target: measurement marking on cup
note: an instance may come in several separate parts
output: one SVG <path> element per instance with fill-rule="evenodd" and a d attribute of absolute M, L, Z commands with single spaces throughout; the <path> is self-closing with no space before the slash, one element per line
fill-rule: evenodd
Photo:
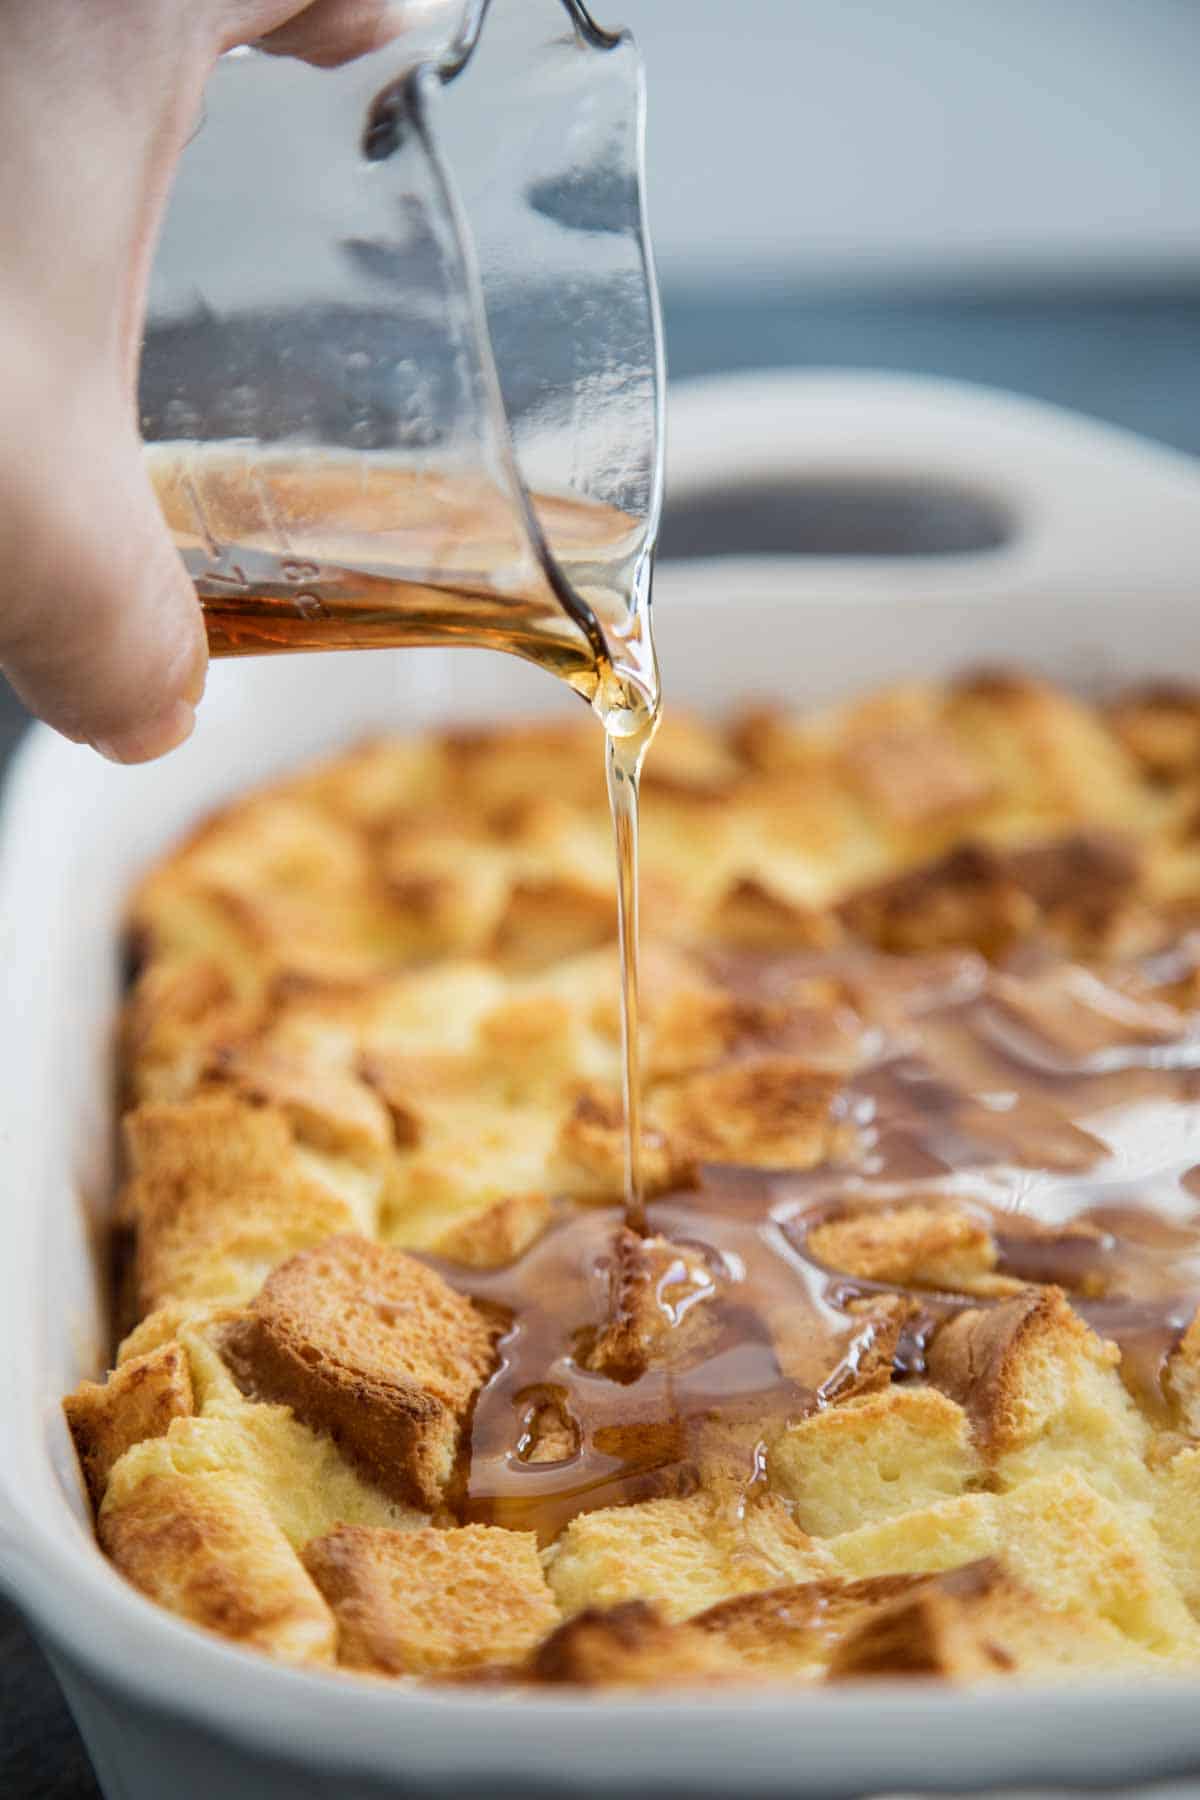
<path fill-rule="evenodd" d="M 244 571 L 240 565 L 232 565 L 226 570 L 210 570 L 205 573 L 204 580 L 207 586 L 216 587 L 236 593 L 244 593 L 248 590 L 249 584 Z"/>

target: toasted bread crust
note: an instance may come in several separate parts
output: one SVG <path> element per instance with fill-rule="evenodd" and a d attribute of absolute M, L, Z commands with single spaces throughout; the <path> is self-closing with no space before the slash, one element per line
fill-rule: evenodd
<path fill-rule="evenodd" d="M 823 1670 L 837 1645 L 885 1607 L 923 1584 L 925 1576 L 900 1574 L 855 1581 L 820 1580 L 738 1596 L 707 1609 L 691 1622 L 696 1628 L 718 1639 L 744 1663 L 757 1672 L 794 1676 L 816 1675 Z"/>
<path fill-rule="evenodd" d="M 353 1205 L 304 1171 L 282 1113 L 217 1093 L 179 1102 L 146 1104 L 126 1117 L 126 1134 L 133 1171 L 126 1198 L 137 1230 L 136 1277 L 141 1311 L 147 1312 L 175 1300 L 197 1304 L 249 1299 L 270 1269 L 292 1252 L 358 1224 Z"/>
<path fill-rule="evenodd" d="M 451 1472 L 462 1420 L 492 1361 L 492 1329 L 475 1308 L 434 1273 L 401 1252 L 347 1235 L 292 1259 L 274 1272 L 246 1313 L 227 1326 L 221 1349 L 242 1388 L 256 1396 L 290 1405 L 301 1419 L 328 1433 L 383 1491 L 427 1510 L 438 1506 Z"/>
<path fill-rule="evenodd" d="M 129 1447 L 146 1439 L 163 1435 L 174 1419 L 191 1414 L 195 1403 L 188 1357 L 178 1343 L 169 1343 L 123 1362 L 102 1385 L 85 1380 L 63 1403 L 93 1506 L 100 1506 L 111 1468 Z"/>
<path fill-rule="evenodd" d="M 344 1526 L 305 1547 L 303 1562 L 333 1611 L 338 1624 L 338 1655 L 341 1665 L 383 1675 L 457 1673 L 498 1661 L 518 1661 L 555 1627 L 559 1612 L 543 1576 L 533 1535 L 475 1525 L 458 1529 L 399 1532 Z"/>
<path fill-rule="evenodd" d="M 688 1352 L 709 1329 L 703 1306 L 717 1292 L 717 1279 L 709 1263 L 697 1249 L 677 1246 L 662 1237 L 645 1238 L 626 1228 L 618 1234 L 610 1254 L 608 1319 L 583 1356 L 585 1366 L 618 1382 L 633 1382 L 653 1364 L 660 1366 Z"/>
<path fill-rule="evenodd" d="M 319 1665 L 333 1661 L 336 1636 L 333 1617 L 251 1484 L 235 1476 L 216 1472 L 189 1476 L 157 1476 L 140 1483 L 128 1499 L 102 1509 L 99 1522 L 100 1543 L 118 1568 L 142 1591 L 191 1622 L 287 1661 Z"/>
<path fill-rule="evenodd" d="M 1031 1448 L 1050 1430 L 1061 1430 L 1080 1390 L 1097 1393 L 1115 1437 L 1129 1420 L 1136 1437 L 1137 1425 L 1115 1369 L 1120 1355 L 1088 1329 L 1059 1288 L 1033 1289 L 985 1310 L 968 1310 L 947 1322 L 937 1334 L 929 1354 L 930 1379 L 967 1408 L 982 1452 L 995 1464 Z M 1091 1435 L 1104 1428 L 1099 1421 L 1086 1421 L 1084 1427 Z"/>
<path fill-rule="evenodd" d="M 835 1649 L 828 1670 L 829 1681 L 870 1677 L 938 1678 L 953 1681 L 986 1681 L 1021 1673 L 1046 1677 L 1080 1670 L 1114 1668 L 1126 1661 L 1127 1650 L 1115 1631 L 1098 1631 L 1086 1614 L 1052 1610 L 994 1559 L 986 1559 L 920 1582 L 885 1605 L 869 1612 Z"/>
<path fill-rule="evenodd" d="M 568 1620 L 547 1638 L 533 1659 L 529 1672 L 534 1680 L 550 1685 L 568 1684 L 596 1688 L 646 1685 L 706 1686 L 741 1674 L 736 1659 L 727 1655 L 719 1641 L 685 1624 L 671 1624 L 649 1602 L 634 1600 L 608 1608 L 590 1608 Z"/>
<path fill-rule="evenodd" d="M 849 1274 L 897 1285 L 948 1289 L 961 1292 L 990 1291 L 996 1260 L 995 1246 L 987 1225 L 958 1208 L 915 1205 L 883 1209 L 873 1208 L 816 1225 L 807 1235 L 808 1247 L 820 1261 Z"/>
<path fill-rule="evenodd" d="M 905 1513 L 948 1496 L 962 1494 L 978 1484 L 983 1471 L 964 1411 L 934 1389 L 890 1386 L 819 1412 L 789 1429 L 774 1445 L 771 1462 L 773 1484 L 791 1503 L 796 1523 L 816 1537 L 831 1537 L 875 1519 Z"/>
<path fill-rule="evenodd" d="M 1005 866 L 1003 859 L 985 845 L 966 843 L 937 862 L 893 878 L 848 897 L 841 905 L 841 917 L 852 932 L 886 951 L 902 953 L 968 944 L 988 956 L 998 955 L 1036 925 L 1036 905 Z"/>

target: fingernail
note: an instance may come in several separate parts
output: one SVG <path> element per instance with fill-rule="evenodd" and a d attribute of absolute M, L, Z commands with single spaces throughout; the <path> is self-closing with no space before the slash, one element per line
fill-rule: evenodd
<path fill-rule="evenodd" d="M 121 764 L 136 764 L 154 759 L 176 747 L 191 735 L 195 724 L 195 708 L 185 700 L 178 700 L 171 703 L 148 724 L 110 738 L 92 740 L 93 748 L 110 761 Z"/>

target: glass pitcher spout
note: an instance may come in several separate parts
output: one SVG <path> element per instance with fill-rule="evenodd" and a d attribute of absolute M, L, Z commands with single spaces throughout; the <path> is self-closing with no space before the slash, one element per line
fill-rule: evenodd
<path fill-rule="evenodd" d="M 205 125 L 185 154 L 153 278 L 139 398 L 149 474 L 202 602 L 215 654 L 462 642 L 515 652 L 563 676 L 604 713 L 654 711 L 659 688 L 648 624 L 649 579 L 661 503 L 663 362 L 659 310 L 644 215 L 642 68 L 629 34 L 604 31 L 577 0 L 480 0 L 441 7 L 431 47 L 414 67 L 394 45 L 337 69 L 314 69 L 242 51 L 223 59 L 209 92 Z"/>

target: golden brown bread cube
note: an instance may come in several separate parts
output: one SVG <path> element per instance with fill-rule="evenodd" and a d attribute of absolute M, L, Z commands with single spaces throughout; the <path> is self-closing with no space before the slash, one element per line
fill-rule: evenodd
<path fill-rule="evenodd" d="M 549 1172 L 552 1186 L 585 1201 L 620 1200 L 624 1184 L 623 1110 L 618 1086 L 590 1081 L 579 1084 L 557 1129 Z M 645 1132 L 643 1143 L 643 1178 L 647 1194 L 655 1194 L 674 1184 L 682 1172 L 674 1164 L 672 1147 L 654 1127 Z"/>
<path fill-rule="evenodd" d="M 480 1525 L 406 1532 L 343 1526 L 305 1546 L 303 1562 L 334 1613 L 338 1628 L 338 1659 L 342 1665 L 381 1675 L 452 1673 L 492 1663 L 521 1660 L 558 1623 L 559 1611 L 543 1576 L 534 1535 Z"/>
<path fill-rule="evenodd" d="M 703 1634 L 688 1623 L 671 1623 L 649 1602 L 632 1600 L 607 1608 L 591 1607 L 563 1623 L 539 1648 L 528 1670 L 534 1680 L 551 1685 L 565 1684 L 593 1687 L 710 1685 L 717 1681 L 746 1678 L 737 1656 L 728 1653 L 718 1637 Z"/>
<path fill-rule="evenodd" d="M 329 1664 L 335 1659 L 336 1631 L 333 1616 L 250 1480 L 219 1470 L 185 1475 L 158 1475 L 142 1481 L 118 1504 L 103 1507 L 98 1526 L 101 1545 L 123 1575 L 151 1598 L 194 1624 L 292 1663 Z"/>
<path fill-rule="evenodd" d="M 906 831 L 944 826 L 985 807 L 995 793 L 994 781 L 952 734 L 934 720 L 886 723 L 851 736 L 840 761 L 847 781 L 869 807 L 877 808 L 889 822 Z"/>
<path fill-rule="evenodd" d="M 1135 841 L 1115 831 L 1091 830 L 1074 832 L 1009 852 L 1007 867 L 1015 880 L 1036 904 L 1044 930 L 1077 951 L 1140 950 L 1140 924 L 1136 898 L 1142 862 Z"/>
<path fill-rule="evenodd" d="M 985 1559 L 945 1574 L 925 1579 L 881 1608 L 873 1609 L 834 1649 L 828 1673 L 831 1680 L 874 1677 L 938 1678 L 954 1681 L 982 1681 L 1019 1673 L 1046 1678 L 1130 1665 L 1130 1645 L 1110 1622 L 1075 1610 L 1055 1611 L 993 1559 Z"/>
<path fill-rule="evenodd" d="M 970 1492 L 919 1509 L 873 1520 L 823 1542 L 831 1573 L 859 1581 L 897 1573 L 937 1573 L 997 1553 L 1003 1541 L 1003 1521 L 994 1495 Z"/>
<path fill-rule="evenodd" d="M 278 1107 L 298 1140 L 317 1149 L 374 1163 L 392 1146 L 393 1132 L 387 1108 L 372 1088 L 346 1069 L 261 1042 L 233 1043 L 218 1049 L 209 1061 L 208 1072 L 253 1103 Z"/>
<path fill-rule="evenodd" d="M 657 966 L 648 966 L 642 974 L 643 1062 L 648 1077 L 656 1081 L 682 1075 L 718 1062 L 737 1048 L 778 1031 L 788 1020 L 787 1008 L 744 998 L 711 981 L 689 963 L 660 958 Z"/>
<path fill-rule="evenodd" d="M 441 1233 L 436 1245 L 439 1256 L 468 1267 L 493 1268 L 513 1261 L 540 1235 L 552 1216 L 551 1202 L 544 1192 L 512 1194 L 496 1201 L 479 1213 L 473 1214 Z"/>
<path fill-rule="evenodd" d="M 912 1204 L 892 1207 L 869 1207 L 817 1224 L 808 1231 L 806 1241 L 811 1254 L 831 1268 L 873 1281 L 968 1292 L 980 1287 L 988 1293 L 997 1253 L 990 1231 L 982 1221 L 955 1207 Z"/>
<path fill-rule="evenodd" d="M 1146 1651 L 1166 1661 L 1194 1658 L 1200 1643 L 1152 1526 L 1148 1508 L 1115 1502 L 1101 1494 L 1068 1467 L 1021 1482 L 1005 1494 L 973 1493 L 860 1527 L 823 1544 L 834 1568 L 856 1579 L 887 1574 L 902 1568 L 915 1572 L 941 1573 L 983 1558 L 999 1556 L 1014 1575 L 1056 1610 L 1078 1609 L 1114 1624 L 1128 1641 L 1132 1659 Z"/>
<path fill-rule="evenodd" d="M 217 1350 L 225 1321 L 220 1316 L 205 1324 L 189 1323 L 180 1330 L 180 1340 L 188 1354 L 197 1404 L 194 1414 L 174 1419 L 165 1435 L 141 1440 L 126 1451 L 111 1468 L 105 1502 L 116 1507 L 130 1497 L 141 1482 L 154 1477 L 223 1471 L 244 1478 L 255 1488 L 271 1516 L 296 1550 L 341 1522 L 410 1530 L 427 1523 L 427 1515 L 387 1496 L 344 1457 L 328 1434 L 308 1428 L 287 1406 L 250 1400 L 243 1396 Z"/>
<path fill-rule="evenodd" d="M 170 1343 L 120 1363 L 103 1384 L 86 1381 L 64 1399 L 63 1406 L 94 1508 L 100 1505 L 111 1468 L 129 1447 L 146 1439 L 163 1435 L 175 1418 L 187 1416 L 194 1410 L 194 1396 L 188 1358 L 179 1343 Z"/>
<path fill-rule="evenodd" d="M 932 1388 L 890 1387 L 818 1412 L 790 1428 L 771 1447 L 769 1466 L 772 1488 L 790 1502 L 794 1518 L 802 1529 L 816 1537 L 831 1537 L 869 1522 L 916 1510 L 961 1493 L 980 1480 L 983 1470 L 963 1409 Z"/>
<path fill-rule="evenodd" d="M 299 1158 L 282 1112 L 253 1105 L 227 1094 L 216 1093 L 181 1102 L 144 1104 L 126 1118 L 125 1129 L 133 1170 L 125 1198 L 136 1225 L 136 1282 L 143 1313 L 171 1301 L 236 1303 L 250 1298 L 274 1265 L 295 1251 L 366 1222 L 353 1200 L 313 1176 Z"/>
<path fill-rule="evenodd" d="M 163 1348 L 177 1338 L 193 1312 L 200 1318 L 206 1317 L 205 1313 L 179 1302 L 171 1302 L 145 1314 L 121 1340 L 117 1347 L 115 1366 L 119 1368 L 126 1361 Z"/>
<path fill-rule="evenodd" d="M 214 962 L 199 958 L 180 962 L 150 963 L 140 974 L 129 997 L 122 1022 L 122 1048 L 133 1101 L 181 1099 L 192 1090 L 211 1044 L 227 1032 L 250 1024 L 255 1009 L 237 1006 L 234 988 L 227 972 Z"/>
<path fill-rule="evenodd" d="M 1001 857 L 985 845 L 964 842 L 936 862 L 900 874 L 847 896 L 840 904 L 839 915 L 852 934 L 887 952 L 906 953 L 960 945 L 974 947 L 987 956 L 996 956 L 1034 927 L 1038 916 L 1035 903 L 1014 878 Z"/>
<path fill-rule="evenodd" d="M 249 796 L 204 821 L 168 862 L 153 870 L 135 894 L 131 923 L 162 962 L 202 958 L 222 968 L 241 999 L 262 999 L 274 976 L 292 971 L 336 979 L 367 976 L 403 955 L 410 935 L 371 878 L 370 846 L 349 822 L 306 801 L 297 782 Z"/>
<path fill-rule="evenodd" d="M 1148 1497 L 1149 1482 L 1145 1467 L 1150 1431 L 1119 1378 L 1119 1352 L 1088 1329 L 1058 1288 L 1031 1289 L 991 1308 L 966 1310 L 947 1322 L 935 1335 L 928 1354 L 929 1378 L 967 1408 L 982 1452 L 1005 1487 L 1060 1466 L 1080 1471 L 1102 1492 L 1142 1500 Z"/>
<path fill-rule="evenodd" d="M 1167 1662 L 1194 1661 L 1200 1651 L 1200 1635 L 1174 1582 L 1148 1506 L 1122 1495 L 1107 1496 L 1070 1466 L 1022 1482 L 999 1498 L 997 1509 L 1005 1564 L 1055 1608 L 1079 1607 L 1112 1623 L 1124 1634 L 1134 1654 L 1144 1650 Z"/>
<path fill-rule="evenodd" d="M 746 948 L 789 950 L 831 948 L 843 936 L 837 919 L 829 912 L 778 891 L 759 875 L 736 875 L 714 900 L 705 920 L 705 930 L 721 942 Z"/>
<path fill-rule="evenodd" d="M 514 881 L 492 939 L 495 954 L 507 968 L 536 969 L 608 941 L 616 934 L 616 898 L 606 884 L 600 888 L 568 877 L 539 878 Z"/>
<path fill-rule="evenodd" d="M 643 776 L 652 780 L 665 794 L 693 799 L 702 803 L 735 790 L 742 773 L 741 761 L 728 740 L 728 733 L 720 722 L 704 718 L 675 706 L 662 719 L 654 743 L 654 757 L 647 762 Z"/>
<path fill-rule="evenodd" d="M 1200 690 L 1181 683 L 1161 682 L 1125 691 L 1109 709 L 1108 722 L 1125 748 L 1154 779 L 1167 781 L 1200 772 Z"/>
<path fill-rule="evenodd" d="M 918 1575 L 898 1574 L 857 1581 L 819 1580 L 742 1595 L 720 1602 L 694 1617 L 690 1625 L 717 1639 L 752 1673 L 773 1676 L 810 1677 L 822 1673 L 838 1643 L 883 1607 L 919 1586 L 928 1578 Z"/>
<path fill-rule="evenodd" d="M 241 1386 L 253 1395 L 290 1405 L 301 1420 L 330 1434 L 371 1480 L 396 1498 L 430 1510 L 438 1505 L 451 1472 L 463 1419 L 493 1360 L 493 1326 L 435 1272 L 397 1249 L 344 1235 L 291 1259 L 273 1272 L 250 1308 L 227 1329 L 222 1349 Z"/>
<path fill-rule="evenodd" d="M 494 818 L 533 793 L 540 798 L 558 798 L 574 806 L 591 804 L 603 808 L 604 788 L 602 761 L 595 753 L 594 736 L 584 721 L 554 720 L 515 724 L 504 728 L 457 726 L 440 733 L 437 742 L 458 790 L 471 796 L 472 803 Z"/>
<path fill-rule="evenodd" d="M 1145 802 L 1135 763 L 1092 707 L 1063 690 L 1011 670 L 982 670 L 957 681 L 947 696 L 944 719 L 972 755 L 991 771 L 1004 801 L 1018 815 L 1039 815 L 1052 820 L 1090 815 L 1097 823 L 1121 823 L 1137 817 Z"/>
<path fill-rule="evenodd" d="M 479 1022 L 480 1054 L 503 1068 L 515 1091 L 544 1091 L 555 1095 L 562 1081 L 572 1077 L 581 1046 L 580 1018 L 588 977 L 596 965 L 594 959 L 587 957 L 572 964 L 570 998 L 555 991 L 548 983 L 538 983 L 522 988 L 484 1013 Z"/>
<path fill-rule="evenodd" d="M 764 1056 L 685 1076 L 657 1090 L 649 1108 L 650 1120 L 666 1134 L 676 1165 L 729 1162 L 765 1167 L 805 1168 L 834 1153 L 848 1135 L 837 1106 L 841 1088 L 840 1077 L 793 1056 Z"/>
<path fill-rule="evenodd" d="M 694 1247 L 678 1247 L 662 1237 L 642 1237 L 625 1227 L 617 1233 L 609 1255 L 609 1300 L 607 1321 L 582 1357 L 585 1366 L 621 1383 L 634 1381 L 650 1367 L 696 1351 L 709 1329 L 705 1305 L 717 1292 L 718 1282 L 708 1260 Z"/>
<path fill-rule="evenodd" d="M 546 1558 L 549 1583 L 566 1614 L 594 1605 L 605 1607 L 630 1599 L 654 1600 L 669 1621 L 684 1619 L 729 1595 L 815 1578 L 831 1572 L 831 1560 L 792 1520 L 785 1506 L 775 1496 L 760 1496 L 740 1506 L 734 1496 L 702 1493 L 684 1499 L 670 1498 L 582 1513 L 572 1520 Z"/>

